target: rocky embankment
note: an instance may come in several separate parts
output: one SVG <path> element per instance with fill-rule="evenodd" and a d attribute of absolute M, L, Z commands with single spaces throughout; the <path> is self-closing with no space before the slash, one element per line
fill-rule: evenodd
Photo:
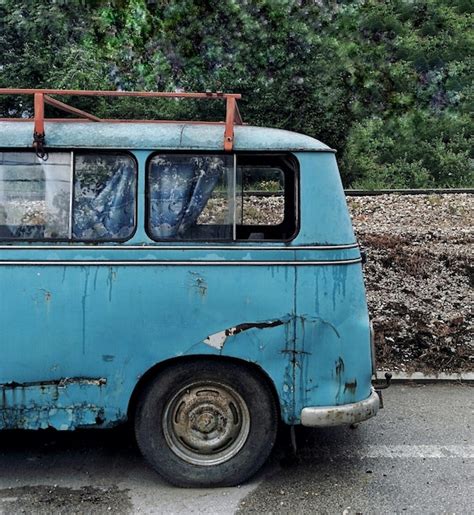
<path fill-rule="evenodd" d="M 474 195 L 462 194 L 422 195 L 392 195 L 349 197 L 348 202 L 359 242 L 367 250 L 368 258 L 365 273 L 370 313 L 374 324 L 378 363 L 378 367 L 397 371 L 454 372 L 474 370 L 473 317 L 473 296 L 474 274 L 472 259 L 474 235 Z"/>

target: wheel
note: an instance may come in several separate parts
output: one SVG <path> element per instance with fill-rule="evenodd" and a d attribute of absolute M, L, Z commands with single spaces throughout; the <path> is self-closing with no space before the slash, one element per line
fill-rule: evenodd
<path fill-rule="evenodd" d="M 242 366 L 227 362 L 198 361 L 178 364 L 160 372 L 143 392 L 138 403 L 135 418 L 135 433 L 140 450 L 156 471 L 172 484 L 185 487 L 210 486 L 231 486 L 242 483 L 256 472 L 268 458 L 276 439 L 278 420 L 276 401 L 268 385 L 255 374 Z"/>

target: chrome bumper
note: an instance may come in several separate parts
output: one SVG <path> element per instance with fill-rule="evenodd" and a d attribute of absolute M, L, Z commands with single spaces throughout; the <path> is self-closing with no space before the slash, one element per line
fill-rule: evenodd
<path fill-rule="evenodd" d="M 379 409 L 380 403 L 378 395 L 373 388 L 371 394 L 367 399 L 354 403 L 337 406 L 307 407 L 303 408 L 301 412 L 301 424 L 304 426 L 317 427 L 324 427 L 351 424 L 357 423 L 368 419 L 376 415 Z"/>

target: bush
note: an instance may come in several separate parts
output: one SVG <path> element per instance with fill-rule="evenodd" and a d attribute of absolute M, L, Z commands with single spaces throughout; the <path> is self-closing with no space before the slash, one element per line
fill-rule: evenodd
<path fill-rule="evenodd" d="M 472 147 L 469 136 L 470 121 L 468 115 L 446 114 L 437 115 L 425 112 L 414 112 L 384 120 L 380 118 L 368 119 L 356 124 L 350 131 L 344 157 L 344 168 L 351 171 L 351 184 L 353 188 L 368 189 L 374 188 L 471 187 L 474 183 L 471 152 Z"/>

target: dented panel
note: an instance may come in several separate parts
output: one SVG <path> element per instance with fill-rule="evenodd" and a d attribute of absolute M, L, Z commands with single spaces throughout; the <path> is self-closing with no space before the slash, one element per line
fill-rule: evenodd
<path fill-rule="evenodd" d="M 231 327 L 208 336 L 204 341 L 204 343 L 214 348 L 222 349 L 229 336 L 234 336 L 244 331 L 251 329 L 262 329 L 280 326 L 286 323 L 282 320 L 272 320 L 274 321 L 258 322 L 249 322 L 240 324 L 234 327 Z"/>

